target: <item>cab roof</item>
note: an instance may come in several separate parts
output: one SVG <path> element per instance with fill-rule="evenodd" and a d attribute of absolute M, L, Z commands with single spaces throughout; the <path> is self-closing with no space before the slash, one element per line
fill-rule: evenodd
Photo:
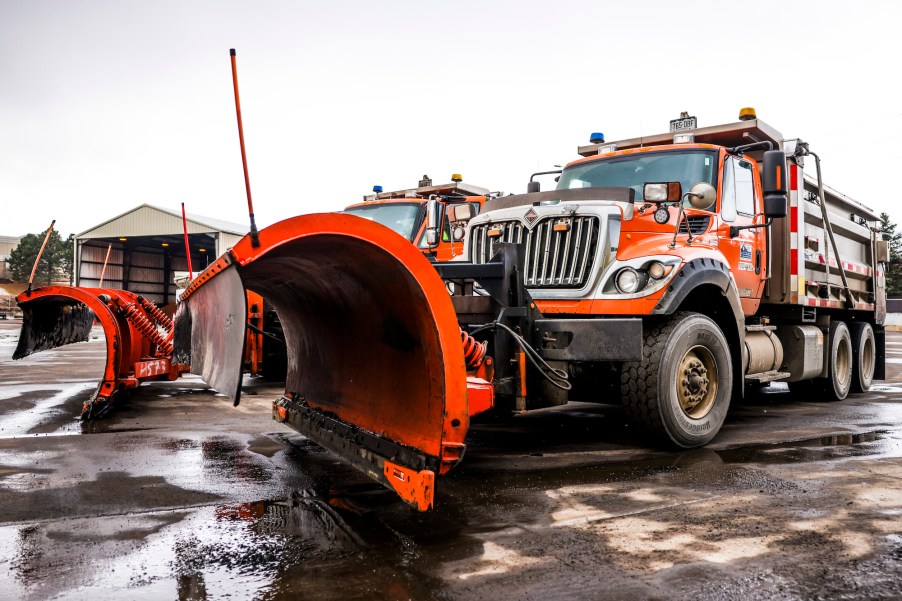
<path fill-rule="evenodd" d="M 693 134 L 695 144 L 708 144 L 727 147 L 764 141 L 774 142 L 774 149 L 781 149 L 784 139 L 782 134 L 778 131 L 759 119 L 753 119 L 727 124 L 672 132 L 589 145 L 578 147 L 578 153 L 584 157 L 597 156 L 599 149 L 606 146 L 615 145 L 618 150 L 668 145 L 673 144 L 675 134 Z"/>

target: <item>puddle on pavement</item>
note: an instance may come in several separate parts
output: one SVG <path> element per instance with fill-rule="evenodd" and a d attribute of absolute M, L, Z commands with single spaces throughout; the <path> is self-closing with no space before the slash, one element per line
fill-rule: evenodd
<path fill-rule="evenodd" d="M 426 599 L 437 584 L 405 568 L 405 558 L 414 546 L 402 536 L 366 516 L 332 508 L 331 499 L 313 496 L 313 491 L 300 491 L 286 499 L 206 507 L 192 510 L 74 520 L 0 528 L 0 569 L 7 574 L 4 593 L 17 598 L 86 598 L 99 599 L 142 598 L 154 599 L 275 598 Z"/>
<path fill-rule="evenodd" d="M 699 450 L 581 468 L 490 475 L 493 490 L 486 490 L 486 473 L 475 470 L 447 478 L 439 492 L 440 511 L 427 515 L 410 510 L 379 485 L 358 479 L 340 489 L 333 483 L 348 481 L 339 465 L 329 478 L 331 457 L 295 440 L 288 451 L 314 457 L 323 473 L 307 488 L 280 499 L 95 518 L 82 518 L 0 527 L 0 571 L 5 592 L 16 598 L 83 598 L 210 599 L 214 598 L 409 599 L 439 599 L 450 584 L 436 575 L 438 565 L 468 564 L 487 552 L 483 538 L 525 522 L 517 518 L 544 491 L 563 486 L 633 481 L 643 490 L 654 487 L 657 474 L 677 482 L 728 486 L 765 487 L 772 485 L 762 477 L 752 479 L 743 464 L 784 463 L 899 454 L 902 441 L 886 431 L 820 437 L 789 443 L 723 451 Z M 171 453 L 198 453 L 210 470 L 242 470 L 234 462 L 248 446 L 228 439 L 196 440 L 173 437 L 159 449 Z"/>

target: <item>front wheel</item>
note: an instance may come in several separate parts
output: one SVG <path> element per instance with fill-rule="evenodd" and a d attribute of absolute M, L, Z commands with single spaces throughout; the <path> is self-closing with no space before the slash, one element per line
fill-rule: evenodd
<path fill-rule="evenodd" d="M 660 440 L 685 448 L 701 446 L 712 440 L 723 424 L 729 407 L 733 382 L 730 355 L 726 339 L 716 323 L 706 316 L 697 313 L 679 312 L 659 324 L 646 329 L 642 361 L 624 363 L 621 379 L 621 391 L 626 413 L 631 420 Z"/>

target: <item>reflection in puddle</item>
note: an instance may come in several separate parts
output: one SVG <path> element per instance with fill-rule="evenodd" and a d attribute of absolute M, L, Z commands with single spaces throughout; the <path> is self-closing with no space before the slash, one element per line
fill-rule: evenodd
<path fill-rule="evenodd" d="M 285 500 L 200 508 L 190 512 L 177 511 L 128 516 L 111 516 L 0 528 L 0 552 L 9 559 L 3 562 L 10 586 L 0 594 L 22 599 L 55 597 L 105 599 L 131 597 L 171 599 L 254 598 L 268 591 L 285 571 L 304 567 L 314 571 L 335 562 L 354 565 L 346 559 L 365 544 L 326 501 L 297 494 Z M 72 557 L 89 556 L 90 561 L 73 565 Z"/>

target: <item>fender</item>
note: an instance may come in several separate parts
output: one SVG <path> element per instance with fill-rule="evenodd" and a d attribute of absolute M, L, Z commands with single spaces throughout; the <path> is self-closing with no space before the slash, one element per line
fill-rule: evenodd
<path fill-rule="evenodd" d="M 744 340 L 745 326 L 745 318 L 740 301 L 739 295 L 727 264 L 715 258 L 708 257 L 694 259 L 685 263 L 667 288 L 664 294 L 652 312 L 653 315 L 669 315 L 678 310 L 694 290 L 703 285 L 714 285 L 719 289 L 730 305 L 733 315 L 731 322 L 736 326 L 735 334 L 741 350 L 741 374 L 745 373 L 747 359 Z M 724 332 L 730 337 L 731 332 Z"/>

